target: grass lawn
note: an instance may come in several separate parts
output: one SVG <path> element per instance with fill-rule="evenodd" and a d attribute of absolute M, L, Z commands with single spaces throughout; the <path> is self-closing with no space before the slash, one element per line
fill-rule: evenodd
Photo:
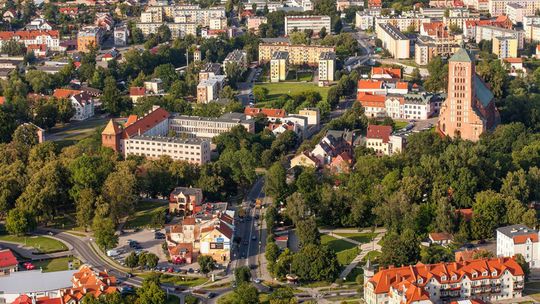
<path fill-rule="evenodd" d="M 175 295 L 168 295 L 167 299 L 165 303 L 166 304 L 176 304 L 180 303 L 180 299 Z M 187 300 L 186 303 L 188 303 Z M 197 302 L 192 302 L 195 303 Z"/>
<path fill-rule="evenodd" d="M 94 134 L 96 128 L 105 126 L 108 120 L 109 119 L 103 118 L 92 118 L 85 121 L 79 122 L 74 122 L 67 126 L 61 127 L 56 127 L 51 130 L 50 134 L 56 137 L 63 137 L 63 140 L 72 140 L 77 141 L 88 137 Z"/>
<path fill-rule="evenodd" d="M 337 254 L 337 258 L 340 265 L 345 266 L 351 263 L 354 258 L 360 253 L 360 250 L 357 246 L 353 248 L 341 251 Z"/>
<path fill-rule="evenodd" d="M 379 251 L 375 251 L 375 250 L 367 253 L 365 257 L 362 259 L 365 261 L 367 261 L 368 257 L 372 262 L 375 260 L 381 255 L 381 252 Z"/>
<path fill-rule="evenodd" d="M 329 87 L 319 87 L 312 83 L 260 83 L 255 85 L 255 87 L 263 87 L 267 88 L 269 92 L 268 97 L 268 101 L 276 100 L 282 95 L 290 94 L 290 95 L 306 91 L 314 91 L 319 92 L 324 100 L 326 100 L 328 93 Z"/>
<path fill-rule="evenodd" d="M 404 121 L 394 121 L 395 125 L 395 130 L 399 130 L 406 127 L 409 123 L 410 122 Z"/>
<path fill-rule="evenodd" d="M 527 295 L 534 299 L 536 301 L 540 301 L 540 282 L 530 282 L 525 284 L 525 287 L 523 291 L 523 295 Z"/>
<path fill-rule="evenodd" d="M 159 203 L 148 201 L 143 200 L 138 202 L 135 206 L 135 213 L 130 217 L 126 223 L 125 228 L 135 228 L 148 226 L 151 222 L 153 217 L 156 213 L 163 212 L 167 209 L 168 205 L 167 207 L 164 203 Z"/>
<path fill-rule="evenodd" d="M 16 243 L 25 244 L 26 246 L 35 248 L 38 252 L 43 253 L 48 253 L 55 252 L 64 251 L 68 249 L 66 245 L 61 242 L 51 238 L 43 236 L 24 236 L 4 235 L 0 235 L 0 240 L 12 242 Z"/>
<path fill-rule="evenodd" d="M 68 264 L 70 261 L 73 262 L 73 269 L 77 269 L 80 265 L 81 263 L 78 259 L 71 257 L 63 257 L 61 258 L 49 259 L 47 260 L 32 262 L 36 268 L 37 269 L 42 268 L 44 272 L 51 272 L 68 270 Z"/>
<path fill-rule="evenodd" d="M 361 243 L 367 243 L 371 241 L 377 234 L 375 233 L 336 233 L 337 235 L 351 239 L 357 241 Z"/>
<path fill-rule="evenodd" d="M 297 72 L 297 77 L 298 81 L 308 81 L 308 82 L 313 80 L 313 72 L 299 72 L 298 74 Z"/>
<path fill-rule="evenodd" d="M 363 274 L 363 269 L 360 267 L 356 267 L 348 274 L 347 278 L 346 283 L 352 282 L 356 283 L 356 277 Z"/>
<path fill-rule="evenodd" d="M 162 274 L 160 277 L 160 282 L 162 283 L 166 283 L 174 285 L 179 286 L 191 287 L 198 286 L 207 282 L 209 278 L 199 277 L 180 276 L 167 274 Z M 149 277 L 154 274 L 143 274 L 139 277 L 145 278 Z"/>
<path fill-rule="evenodd" d="M 321 242 L 323 245 L 327 245 L 331 248 L 337 253 L 341 252 L 342 251 L 356 247 L 356 245 L 351 243 L 344 240 L 338 239 L 334 237 L 324 234 L 321 237 Z"/>

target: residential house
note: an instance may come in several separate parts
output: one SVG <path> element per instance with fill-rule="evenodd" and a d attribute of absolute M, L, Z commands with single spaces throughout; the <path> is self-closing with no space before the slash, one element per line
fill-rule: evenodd
<path fill-rule="evenodd" d="M 517 76 L 523 76 L 527 74 L 525 69 L 523 65 L 523 60 L 520 56 L 516 58 L 506 58 L 502 59 L 508 71 L 508 75 L 516 77 Z"/>
<path fill-rule="evenodd" d="M 200 242 L 200 252 L 201 254 L 210 256 L 216 261 L 221 264 L 228 263 L 230 260 L 230 256 L 234 234 L 234 230 L 224 221 L 220 219 L 211 229 L 201 231 Z"/>
<path fill-rule="evenodd" d="M 96 299 L 102 296 L 118 292 L 116 277 L 109 275 L 108 270 L 100 271 L 88 265 L 82 265 L 73 275 L 71 280 L 72 284 L 71 288 L 64 289 L 61 291 L 63 303 L 72 304 L 79 304 L 84 297 L 89 295 Z"/>
<path fill-rule="evenodd" d="M 130 98 L 134 104 L 136 104 L 138 99 L 146 96 L 146 91 L 145 87 L 131 87 L 129 91 L 129 94 Z"/>
<path fill-rule="evenodd" d="M 367 133 L 365 139 L 365 143 L 366 147 L 374 150 L 377 154 L 384 155 L 391 155 L 395 153 L 398 153 L 403 150 L 404 146 L 404 139 L 399 136 L 392 135 L 392 126 L 372 125 L 368 125 Z"/>
<path fill-rule="evenodd" d="M 4 250 L 0 250 L 0 276 L 7 275 L 18 270 L 18 262 L 15 256 L 11 251 L 10 249 L 2 249 Z"/>
<path fill-rule="evenodd" d="M 75 110 L 75 114 L 72 118 L 72 120 L 80 121 L 85 120 L 93 116 L 94 116 L 94 100 L 90 95 L 85 92 L 80 90 L 62 89 L 55 89 L 53 96 L 60 99 L 64 98 L 69 100 Z"/>
<path fill-rule="evenodd" d="M 292 158 L 290 162 L 290 167 L 293 168 L 297 166 L 304 167 L 318 168 L 320 165 L 320 161 L 316 157 L 311 155 L 308 151 L 305 151 L 301 153 Z"/>
<path fill-rule="evenodd" d="M 162 94 L 164 93 L 163 84 L 162 80 L 158 78 L 154 78 L 152 79 L 144 82 L 144 86 L 147 93 L 152 94 L 159 95 L 157 94 Z"/>
<path fill-rule="evenodd" d="M 33 45 L 46 45 L 49 49 L 54 50 L 60 50 L 60 36 L 59 31 L 55 30 L 32 30 L 30 31 L 0 31 L 0 47 L 7 41 L 13 40 L 22 43 L 26 46 Z"/>
<path fill-rule="evenodd" d="M 441 245 L 444 246 L 448 245 L 452 242 L 453 238 L 452 234 L 441 232 L 433 232 L 428 234 L 429 242 L 431 244 Z"/>
<path fill-rule="evenodd" d="M 71 270 L 48 272 L 43 272 L 40 270 L 27 270 L 21 271 L 12 272 L 8 275 L 0 275 L 0 303 L 11 303 L 13 302 L 22 295 L 26 295 L 31 298 L 62 298 L 62 290 L 71 287 L 71 279 L 76 270 Z M 78 302 L 73 301 L 71 302 L 63 302 L 71 304 L 73 303 L 78 304 Z"/>
<path fill-rule="evenodd" d="M 196 206 L 202 205 L 203 197 L 202 189 L 198 188 L 182 187 L 176 187 L 171 193 L 169 197 L 169 212 L 174 214 L 175 213 L 183 213 L 184 215 L 191 214 Z"/>
<path fill-rule="evenodd" d="M 251 119 L 255 118 L 259 116 L 262 116 L 268 119 L 269 121 L 274 122 L 283 120 L 287 114 L 286 114 L 285 110 L 281 109 L 261 108 L 257 108 L 248 106 L 244 110 L 244 115 L 245 113 L 247 119 Z"/>
<path fill-rule="evenodd" d="M 399 68 L 377 67 L 372 67 L 371 72 L 371 79 L 378 80 L 398 80 L 402 78 L 402 70 Z"/>

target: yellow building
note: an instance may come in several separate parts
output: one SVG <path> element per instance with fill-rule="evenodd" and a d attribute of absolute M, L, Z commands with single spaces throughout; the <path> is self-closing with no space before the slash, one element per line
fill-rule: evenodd
<path fill-rule="evenodd" d="M 318 64 L 321 53 L 328 52 L 335 52 L 335 48 L 330 46 L 321 46 L 299 45 L 293 45 L 288 42 L 278 42 L 274 43 L 261 43 L 259 46 L 259 63 L 262 64 L 269 62 L 272 58 L 273 54 L 277 52 L 289 52 L 289 63 L 292 65 L 301 65 L 306 64 L 314 66 Z"/>
<path fill-rule="evenodd" d="M 492 41 L 492 52 L 497 55 L 500 59 L 509 58 L 518 58 L 518 41 L 516 38 L 508 37 L 494 37 Z"/>
<path fill-rule="evenodd" d="M 291 159 L 290 163 L 290 167 L 292 168 L 298 166 L 305 167 L 318 168 L 320 163 L 319 163 L 318 159 L 311 155 L 306 151 L 304 151 L 304 152 L 298 155 Z"/>
<path fill-rule="evenodd" d="M 287 75 L 288 71 L 289 59 L 289 53 L 287 52 L 280 51 L 274 53 L 271 60 L 270 65 L 270 82 L 277 82 L 286 80 Z"/>

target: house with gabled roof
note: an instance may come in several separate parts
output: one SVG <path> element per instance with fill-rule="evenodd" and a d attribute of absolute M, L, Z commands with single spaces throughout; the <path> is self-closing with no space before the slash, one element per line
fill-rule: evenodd
<path fill-rule="evenodd" d="M 0 250 L 0 276 L 7 275 L 18 270 L 18 262 L 15 256 L 11 251 L 10 249 L 2 249 L 4 250 Z"/>
<path fill-rule="evenodd" d="M 534 229 L 529 228 L 526 226 L 521 224 L 499 227 L 496 231 L 497 243 L 497 256 L 514 256 L 517 254 L 521 254 L 529 264 L 531 268 L 540 268 L 540 252 L 539 231 Z"/>
<path fill-rule="evenodd" d="M 64 89 L 55 89 L 53 96 L 59 99 L 66 99 L 70 101 L 72 105 L 75 110 L 75 113 L 71 120 L 81 121 L 89 118 L 94 116 L 94 99 L 90 95 L 85 92 L 80 90 Z"/>

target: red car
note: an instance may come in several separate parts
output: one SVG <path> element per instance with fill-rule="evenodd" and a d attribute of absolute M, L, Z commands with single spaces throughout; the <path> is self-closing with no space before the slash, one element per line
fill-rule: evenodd
<path fill-rule="evenodd" d="M 168 273 L 173 273 L 174 271 L 175 270 L 171 267 L 170 266 L 167 270 Z"/>
<path fill-rule="evenodd" d="M 32 263 L 28 262 L 24 263 L 23 266 L 24 266 L 26 270 L 31 270 L 35 269 L 35 267 Z"/>

